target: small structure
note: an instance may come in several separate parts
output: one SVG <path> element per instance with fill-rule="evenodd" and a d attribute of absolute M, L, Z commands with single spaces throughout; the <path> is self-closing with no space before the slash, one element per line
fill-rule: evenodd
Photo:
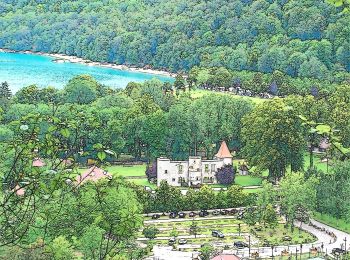
<path fill-rule="evenodd" d="M 24 196 L 25 194 L 25 189 L 20 187 L 19 185 L 16 185 L 13 191 L 15 192 L 17 196 Z"/>
<path fill-rule="evenodd" d="M 247 164 L 243 162 L 244 163 L 240 163 L 239 161 L 238 166 L 238 171 L 240 175 L 244 175 L 244 176 L 249 174 L 249 168 Z"/>
<path fill-rule="evenodd" d="M 202 160 L 202 158 L 198 156 L 193 156 L 189 157 L 188 161 L 172 161 L 167 158 L 161 158 L 163 157 L 157 159 L 157 185 L 159 186 L 162 180 L 166 181 L 169 185 L 174 186 L 196 186 L 207 183 L 217 183 L 216 176 L 217 169 L 221 168 L 225 165 L 232 165 L 232 159 L 233 157 L 230 152 L 225 141 L 224 140 L 221 144 L 220 148 L 213 160 Z"/>
<path fill-rule="evenodd" d="M 96 182 L 101 179 L 105 178 L 112 179 L 112 175 L 102 169 L 99 168 L 95 166 L 93 166 L 87 170 L 83 173 L 77 176 L 76 179 L 76 184 L 79 185 L 80 185 L 88 181 Z"/>
<path fill-rule="evenodd" d="M 42 167 L 46 165 L 44 161 L 40 158 L 35 158 L 37 159 L 33 160 L 32 165 L 34 167 Z"/>

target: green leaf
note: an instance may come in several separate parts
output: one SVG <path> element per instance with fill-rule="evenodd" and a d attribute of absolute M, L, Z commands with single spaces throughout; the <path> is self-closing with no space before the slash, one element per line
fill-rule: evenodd
<path fill-rule="evenodd" d="M 331 131 L 331 127 L 328 125 L 318 125 L 316 128 L 316 129 L 319 135 L 320 134 L 329 134 Z"/>
<path fill-rule="evenodd" d="M 70 132 L 66 127 L 65 129 L 61 129 L 60 132 L 62 135 L 63 136 L 67 138 L 70 136 Z"/>
<path fill-rule="evenodd" d="M 94 144 L 93 147 L 95 149 L 102 149 L 103 147 L 104 146 L 100 143 L 96 143 L 98 144 Z"/>
<path fill-rule="evenodd" d="M 106 153 L 104 152 L 99 152 L 98 151 L 97 156 L 100 161 L 103 161 L 106 157 Z"/>

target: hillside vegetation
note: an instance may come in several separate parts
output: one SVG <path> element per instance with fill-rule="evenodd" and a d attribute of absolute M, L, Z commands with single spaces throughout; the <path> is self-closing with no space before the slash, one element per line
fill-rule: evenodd
<path fill-rule="evenodd" d="M 349 54 L 350 42 L 350 22 L 349 13 L 342 11 L 344 7 L 331 4 L 321 0 L 255 0 L 235 0 L 231 1 L 219 0 L 200 1 L 196 0 L 88 0 L 34 0 L 13 0 L 0 2 L 0 47 L 18 50 L 27 50 L 64 53 L 78 56 L 97 61 L 106 61 L 115 63 L 142 66 L 148 65 L 173 71 L 187 71 L 195 65 L 206 67 L 223 66 L 232 70 L 247 70 L 268 73 L 278 70 L 291 76 L 309 77 L 339 81 L 343 79 L 342 75 L 350 70 Z"/>

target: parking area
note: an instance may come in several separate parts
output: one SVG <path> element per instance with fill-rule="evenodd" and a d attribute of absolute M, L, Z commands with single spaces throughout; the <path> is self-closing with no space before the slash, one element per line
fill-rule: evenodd
<path fill-rule="evenodd" d="M 158 245 L 170 245 L 177 249 L 188 250 L 197 248 L 206 243 L 210 243 L 222 248 L 245 248 L 249 245 L 258 247 L 274 245 L 289 245 L 303 243 L 311 243 L 317 241 L 314 236 L 302 230 L 296 229 L 292 232 L 291 230 L 284 227 L 284 223 L 282 219 L 275 227 L 265 227 L 260 225 L 248 226 L 243 220 L 243 210 L 239 209 L 223 211 L 218 210 L 214 210 L 210 212 L 194 212 L 194 214 L 189 214 L 192 212 L 182 212 L 179 214 L 167 214 L 163 215 L 155 213 L 146 217 L 144 223 L 146 228 L 152 226 L 157 228 L 159 232 L 154 239 Z M 147 241 L 140 230 L 138 241 Z"/>

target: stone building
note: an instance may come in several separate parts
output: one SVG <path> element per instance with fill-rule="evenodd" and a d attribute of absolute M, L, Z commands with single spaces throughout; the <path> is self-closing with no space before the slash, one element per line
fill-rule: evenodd
<path fill-rule="evenodd" d="M 170 159 L 161 157 L 157 159 L 157 185 L 159 186 L 161 181 L 165 180 L 169 185 L 174 186 L 193 186 L 201 184 L 210 183 L 217 183 L 216 176 L 217 169 L 221 168 L 225 165 L 232 165 L 232 156 L 227 146 L 225 141 L 223 141 L 218 152 L 215 156 L 213 160 L 202 160 L 202 158 L 198 156 L 192 156 L 186 161 L 171 161 Z"/>

